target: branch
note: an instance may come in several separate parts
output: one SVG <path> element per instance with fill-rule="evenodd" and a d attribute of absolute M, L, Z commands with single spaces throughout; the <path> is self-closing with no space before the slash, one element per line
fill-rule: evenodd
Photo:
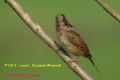
<path fill-rule="evenodd" d="M 9 5 L 19 16 L 33 32 L 40 38 L 50 47 L 57 53 L 57 56 L 58 54 L 60 58 L 68 65 L 68 62 L 72 59 L 70 57 L 66 56 L 64 51 L 61 49 L 60 50 L 60 46 L 55 42 L 57 41 L 55 41 L 46 34 L 38 24 L 33 21 L 30 17 L 18 3 L 14 0 L 5 0 L 5 2 L 9 4 Z M 69 64 L 69 66 L 72 70 L 74 72 L 83 80 L 94 80 L 89 76 L 88 75 L 76 62 L 72 62 L 70 66 Z"/>
<path fill-rule="evenodd" d="M 114 18 L 120 23 L 120 15 L 115 11 L 107 4 L 102 0 L 96 0 L 97 3 L 106 11 Z"/>

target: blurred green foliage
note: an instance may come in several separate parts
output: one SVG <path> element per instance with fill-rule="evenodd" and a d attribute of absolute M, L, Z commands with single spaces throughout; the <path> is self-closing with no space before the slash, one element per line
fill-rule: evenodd
<path fill-rule="evenodd" d="M 55 18 L 56 14 L 61 13 L 65 14 L 68 19 L 72 25 L 73 25 L 77 28 L 81 35 L 87 43 L 91 52 L 93 56 L 94 61 L 101 72 L 101 74 L 98 74 L 94 68 L 88 60 L 82 57 L 81 56 L 78 60 L 80 65 L 81 66 L 96 80 L 119 80 L 120 78 L 119 73 L 120 75 L 120 62 L 119 64 L 120 58 L 120 26 L 118 22 L 114 19 L 107 13 L 93 0 L 51 0 L 17 0 L 30 15 L 33 19 L 35 21 L 42 27 L 44 31 L 48 33 L 52 38 L 58 41 L 56 36 L 55 25 Z M 24 23 L 8 5 L 4 3 L 4 0 L 0 0 L 0 75 L 0 79 L 11 80 L 51 80 L 49 79 L 56 80 L 77 80 L 80 78 L 74 74 L 66 65 L 54 52 L 28 28 Z M 60 68 L 17 68 L 19 67 L 15 68 L 6 69 L 3 65 L 8 63 L 15 64 L 60 64 L 63 66 Z M 7 74 L 21 74 L 30 73 L 32 74 L 36 73 L 40 74 L 40 77 L 7 77 Z M 119 13 L 120 13 L 120 7 L 118 7 L 118 6 L 120 2 L 119 0 L 109 1 L 110 0 L 105 0 L 109 5 Z"/>

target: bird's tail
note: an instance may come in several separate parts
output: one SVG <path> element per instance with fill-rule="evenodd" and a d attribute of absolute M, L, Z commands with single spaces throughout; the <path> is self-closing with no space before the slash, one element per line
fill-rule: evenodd
<path fill-rule="evenodd" d="M 92 58 L 90 57 L 88 57 L 88 58 L 97 71 L 99 74 L 100 72 L 96 66 Z"/>

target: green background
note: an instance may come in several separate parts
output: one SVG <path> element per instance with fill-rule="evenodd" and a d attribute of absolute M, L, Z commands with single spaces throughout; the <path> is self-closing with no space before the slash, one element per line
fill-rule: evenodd
<path fill-rule="evenodd" d="M 82 57 L 79 58 L 78 61 L 81 67 L 96 80 L 119 80 L 120 78 L 119 73 L 120 75 L 120 24 L 101 8 L 95 1 L 96 0 L 17 0 L 29 14 L 35 22 L 37 22 L 42 28 L 50 36 L 58 42 L 56 35 L 55 26 L 55 18 L 56 14 L 60 13 L 64 13 L 72 25 L 73 25 L 77 28 L 81 35 L 87 43 L 88 45 L 94 60 L 101 73 L 102 74 L 99 74 L 87 59 Z M 60 79 L 67 80 L 79 80 L 79 77 L 73 73 L 63 61 L 57 56 L 53 50 L 49 48 L 46 44 L 35 35 L 24 23 L 8 5 L 8 4 L 4 3 L 4 0 L 0 0 L 0 79 L 3 80 L 3 79 L 8 80 L 62 80 Z M 6 68 L 5 69 L 4 64 L 60 64 L 63 66 L 59 68 L 18 68 L 20 67 L 14 68 Z M 120 11 L 120 1 L 118 0 L 109 1 L 111 0 L 105 0 L 109 5 L 119 13 Z M 36 74 L 34 73 L 40 74 L 40 77 L 7 77 L 7 74 Z"/>

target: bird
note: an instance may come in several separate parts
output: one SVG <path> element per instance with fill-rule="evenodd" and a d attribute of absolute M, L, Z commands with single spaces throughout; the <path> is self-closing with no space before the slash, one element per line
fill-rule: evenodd
<path fill-rule="evenodd" d="M 96 69 L 98 71 L 99 73 L 99 71 L 94 62 L 92 58 L 92 55 L 91 55 L 88 47 L 86 43 L 82 38 L 76 28 L 71 25 L 64 14 L 60 13 L 61 14 L 57 14 L 56 17 L 56 31 L 57 37 L 60 43 L 60 44 L 62 47 L 69 55 L 75 57 L 71 59 L 73 60 L 69 62 L 76 61 L 77 58 L 81 56 L 86 57 L 84 58 L 88 58 L 92 64 Z"/>

